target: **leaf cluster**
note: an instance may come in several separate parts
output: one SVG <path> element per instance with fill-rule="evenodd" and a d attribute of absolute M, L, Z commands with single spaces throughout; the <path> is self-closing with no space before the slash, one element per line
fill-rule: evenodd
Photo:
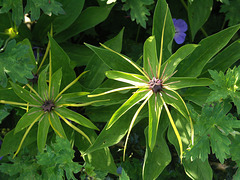
<path fill-rule="evenodd" d="M 233 115 L 229 113 L 231 106 L 229 103 L 218 103 L 216 104 L 207 104 L 204 106 L 200 115 L 192 110 L 193 115 L 195 120 L 195 143 L 186 154 L 187 159 L 188 158 L 196 159 L 200 159 L 205 162 L 208 158 L 208 155 L 212 152 L 219 159 L 221 163 L 224 163 L 224 160 L 229 157 L 230 153 L 231 139 L 229 136 L 236 134 L 236 130 L 234 129 L 240 128 L 240 121 L 236 119 Z"/>
<path fill-rule="evenodd" d="M 238 0 L 232 0 L 227 3 L 222 4 L 221 7 L 220 12 L 226 13 L 225 14 L 225 20 L 230 22 L 227 24 L 230 26 L 232 26 L 238 24 L 240 21 L 239 15 L 240 15 L 239 11 L 240 5 L 240 1 Z"/>

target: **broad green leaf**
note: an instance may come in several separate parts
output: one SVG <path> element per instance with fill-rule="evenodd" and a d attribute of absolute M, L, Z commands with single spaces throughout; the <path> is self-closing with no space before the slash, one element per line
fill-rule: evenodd
<path fill-rule="evenodd" d="M 208 37 L 200 41 L 199 45 L 192 54 L 179 64 L 178 69 L 177 76 L 181 76 L 185 77 L 188 76 L 192 77 L 196 77 L 200 75 L 204 67 L 214 55 L 216 55 L 231 39 L 235 33 L 239 30 L 240 26 L 240 25 L 236 25 L 228 28 Z"/>
<path fill-rule="evenodd" d="M 8 13 L 11 9 L 12 11 L 12 19 L 15 24 L 16 22 L 16 25 L 20 25 L 20 24 L 24 17 L 23 12 L 23 7 L 22 0 L 10 0 L 12 1 L 6 0 L 2 0 L 1 4 L 2 6 L 0 10 L 0 14 L 3 13 Z"/>
<path fill-rule="evenodd" d="M 61 123 L 60 119 L 56 113 L 52 112 L 49 113 L 45 115 L 48 116 L 48 119 L 51 126 L 57 135 L 61 137 L 62 138 L 66 138 L 66 135 Z"/>
<path fill-rule="evenodd" d="M 12 87 L 10 87 L 4 88 L 0 87 L 0 100 L 3 100 L 15 102 L 24 103 L 24 101 L 17 96 Z"/>
<path fill-rule="evenodd" d="M 188 17 L 191 31 L 192 39 L 193 41 L 194 39 L 194 38 L 199 29 L 200 29 L 207 20 L 212 10 L 213 2 L 213 0 L 197 0 L 190 3 L 188 3 Z"/>
<path fill-rule="evenodd" d="M 18 85 L 11 82 L 10 83 L 15 93 L 22 99 L 27 102 L 28 102 L 33 105 L 37 105 L 40 106 L 41 104 L 41 100 L 34 94 L 26 90 Z"/>
<path fill-rule="evenodd" d="M 204 179 L 208 180 L 212 180 L 213 172 L 212 174 L 212 169 L 208 162 L 209 161 L 204 161 L 204 162 L 199 159 L 195 159 L 192 161 L 189 160 L 184 158 L 183 161 L 183 163 L 184 169 L 187 175 L 193 179 L 200 180 Z M 191 136 L 190 138 L 190 133 L 191 129 L 189 124 L 182 115 L 176 112 L 176 110 L 172 110 L 171 113 L 173 116 L 173 118 L 178 129 L 183 143 L 183 149 L 185 150 L 189 147 Z M 179 153 L 179 147 L 178 142 L 176 138 L 176 136 L 172 128 L 170 127 L 168 130 L 168 138 L 171 144 L 172 143 L 175 147 L 176 148 L 178 155 Z M 200 153 L 202 152 L 202 148 L 199 152 Z"/>
<path fill-rule="evenodd" d="M 0 157 L 3 156 L 7 155 L 11 153 L 14 153 L 17 149 L 22 138 L 25 132 L 25 130 L 19 132 L 15 134 L 14 131 L 16 130 L 14 129 L 10 131 L 5 135 L 3 142 L 1 146 L 0 153 Z M 28 135 L 23 143 L 22 147 L 25 147 L 29 145 L 35 141 L 36 141 L 36 137 L 37 135 L 36 130 L 37 132 L 37 128 L 35 125 L 30 131 Z"/>
<path fill-rule="evenodd" d="M 38 80 L 38 92 L 41 98 L 45 100 L 48 100 L 49 99 L 48 94 L 48 86 L 46 81 L 46 79 L 47 81 L 46 76 L 48 72 L 48 65 L 40 74 Z"/>
<path fill-rule="evenodd" d="M 111 10 L 114 5 L 108 5 L 110 6 L 102 7 L 89 7 L 83 11 L 82 12 L 72 25 L 67 28 L 67 29 L 56 35 L 55 40 L 56 38 L 57 42 L 62 42 L 82 32 L 95 26 L 105 20 L 108 16 Z"/>
<path fill-rule="evenodd" d="M 50 95 L 52 99 L 55 99 L 57 95 L 59 92 L 61 84 L 62 76 L 62 70 L 61 68 L 55 72 L 52 76 L 51 89 L 51 93 Z"/>
<path fill-rule="evenodd" d="M 156 72 L 158 64 L 158 61 L 156 47 L 156 41 L 154 36 L 150 36 L 145 42 L 144 44 L 143 61 L 143 67 L 146 72 L 147 72 L 150 77 L 156 77 L 157 72 Z"/>
<path fill-rule="evenodd" d="M 85 1 L 86 0 L 67 0 L 69 1 L 62 0 L 58 0 L 62 5 L 65 13 L 57 16 L 54 20 L 53 23 L 53 28 L 56 33 L 57 34 L 68 28 L 71 24 L 75 21 L 82 11 Z"/>
<path fill-rule="evenodd" d="M 169 79 L 166 83 L 166 84 L 172 82 L 177 82 L 172 84 L 166 85 L 173 90 L 181 89 L 184 88 L 188 87 L 203 86 L 208 86 L 214 83 L 213 82 L 211 79 L 206 78 L 202 78 L 186 77 L 173 77 Z"/>
<path fill-rule="evenodd" d="M 45 114 L 41 120 L 38 124 L 37 142 L 39 152 L 43 152 L 44 149 L 46 144 L 48 132 L 50 125 L 47 115 Z"/>
<path fill-rule="evenodd" d="M 15 40 L 10 40 L 4 52 L 0 53 L 0 85 L 4 87 L 8 86 L 7 85 L 7 75 L 11 78 L 13 82 L 17 81 L 21 83 L 26 84 L 27 83 L 27 79 L 29 79 L 33 78 L 32 72 L 31 72 L 34 67 L 33 63 L 32 65 L 32 60 L 30 56 L 28 56 L 29 54 L 29 49 L 31 49 L 30 45 L 26 43 L 21 43 L 21 42 L 17 44 Z"/>
<path fill-rule="evenodd" d="M 209 96 L 210 90 L 211 92 L 210 88 L 206 87 L 191 87 L 193 88 L 188 88 L 182 95 L 185 99 L 193 102 L 198 105 L 202 107 L 205 103 L 207 99 Z"/>
<path fill-rule="evenodd" d="M 159 94 L 155 94 L 149 99 L 148 104 L 149 114 L 148 137 L 148 144 L 150 148 L 151 152 L 152 152 L 155 146 L 156 141 L 157 137 L 158 128 L 159 124 L 159 121 L 163 105 L 159 97 Z"/>
<path fill-rule="evenodd" d="M 163 117 L 161 117 L 159 128 L 156 135 L 157 135 L 156 140 L 156 144 L 152 151 L 149 147 L 150 146 L 146 146 L 146 150 L 144 159 L 143 170 L 142 175 L 144 180 L 152 179 L 156 179 L 159 175 L 164 169 L 171 161 L 171 154 L 168 147 L 165 137 L 166 130 L 169 124 L 169 122 L 167 118 L 166 113 L 164 113 Z M 145 129 L 145 134 L 146 144 L 149 144 L 148 139 L 148 133 L 147 129 L 150 129 L 148 128 Z"/>
<path fill-rule="evenodd" d="M 88 63 L 85 69 L 85 71 L 89 70 L 88 75 L 86 76 L 81 80 L 80 81 L 82 85 L 88 88 L 93 89 L 97 87 L 102 83 L 105 78 L 105 72 L 108 70 L 110 70 L 108 66 L 104 63 L 103 62 L 95 53 L 91 51 L 92 56 L 88 59 Z M 122 48 L 123 29 L 118 33 L 118 35 L 104 43 L 104 44 L 118 52 L 120 52 Z"/>
<path fill-rule="evenodd" d="M 58 44 L 50 35 L 49 37 L 48 35 L 51 46 L 52 64 L 52 71 L 55 72 L 59 69 L 62 68 L 62 72 L 64 75 L 62 79 L 61 86 L 62 88 L 65 87 L 75 79 L 76 77 L 74 70 L 70 67 L 70 60 L 68 56 Z M 79 89 L 81 89 L 80 85 L 77 82 L 74 86 L 74 88 Z"/>
<path fill-rule="evenodd" d="M 84 152 L 87 154 L 96 151 L 96 150 L 111 146 L 118 143 L 126 134 L 128 130 L 132 118 L 132 114 L 137 110 L 137 107 L 134 107 L 127 112 L 117 121 L 111 126 L 108 130 L 106 125 L 104 128 L 98 136 L 92 146 L 91 146 Z M 147 109 L 146 107 L 145 109 L 141 111 L 137 118 L 137 122 L 135 124 L 141 120 L 142 119 L 148 116 Z"/>
<path fill-rule="evenodd" d="M 127 72 L 138 73 L 138 71 L 128 62 L 122 57 L 115 53 L 109 50 L 97 47 L 88 44 L 84 44 L 88 47 L 95 52 L 102 61 L 110 68 L 114 70 L 117 70 Z"/>
<path fill-rule="evenodd" d="M 163 45 L 163 61 L 161 62 L 164 62 L 171 56 L 172 52 L 172 43 L 175 32 L 175 30 L 172 19 L 170 11 L 168 7 L 168 5 L 165 0 L 162 0 L 157 2 L 154 13 L 153 20 L 152 35 L 155 36 L 157 50 L 157 54 L 158 60 L 160 57 L 160 48 L 161 39 L 165 16 L 167 11 L 167 13 L 166 22 L 164 30 Z"/>
<path fill-rule="evenodd" d="M 31 124 L 37 119 L 40 119 L 43 114 L 43 112 L 41 108 L 34 108 L 36 107 L 32 108 L 22 116 L 20 120 L 18 122 L 15 128 L 14 134 L 15 133 L 16 133 L 22 130 L 27 127 Z"/>
<path fill-rule="evenodd" d="M 218 71 L 222 71 L 224 72 L 232 65 L 237 61 L 240 59 L 240 54 L 239 50 L 240 46 L 240 41 L 238 40 L 236 41 L 227 47 L 222 51 L 219 53 L 207 64 L 206 65 L 203 70 L 201 76 L 205 76 L 208 75 L 208 70 L 210 69 Z"/>
<path fill-rule="evenodd" d="M 30 11 L 31 16 L 31 20 L 34 21 L 39 19 L 40 14 L 40 10 L 41 10 L 46 14 L 49 16 L 52 16 L 52 14 L 56 15 L 63 14 L 65 13 L 61 6 L 62 6 L 62 4 L 54 0 L 50 1 L 46 0 L 27 0 L 27 4 L 25 8 L 25 13 L 29 13 Z"/>
<path fill-rule="evenodd" d="M 81 125 L 92 129 L 98 130 L 98 128 L 89 120 L 80 114 L 68 109 L 64 107 L 60 107 L 62 108 L 56 108 L 55 110 L 64 117 Z"/>
<path fill-rule="evenodd" d="M 176 69 L 179 63 L 192 53 L 198 46 L 199 45 L 193 44 L 188 44 L 181 47 L 172 55 L 169 58 L 166 62 L 162 64 L 161 69 L 161 71 L 162 73 L 166 65 L 166 68 L 164 74 L 167 77 L 171 75 Z"/>
<path fill-rule="evenodd" d="M 144 101 L 142 100 L 146 99 L 146 95 L 149 93 L 145 91 L 143 92 L 141 92 L 141 89 L 137 91 L 123 104 L 122 105 L 112 116 L 107 125 L 108 127 L 106 128 L 109 128 L 124 114 L 135 105 L 141 101 Z"/>
<path fill-rule="evenodd" d="M 85 161 L 91 164 L 95 167 L 96 170 L 106 171 L 116 175 L 117 169 L 110 151 L 109 148 L 106 147 L 95 151 L 91 153 L 84 155 L 83 157 Z M 74 136 L 75 141 L 74 143 L 75 145 L 82 154 L 83 154 L 90 145 L 88 141 L 82 136 L 78 133 L 75 133 L 75 138 Z M 97 135 L 93 130 L 85 128 L 83 128 L 84 131 L 90 138 L 93 143 L 97 137 Z"/>
<path fill-rule="evenodd" d="M 147 78 L 143 76 L 138 74 L 127 73 L 119 71 L 108 71 L 107 70 L 106 75 L 109 79 L 112 79 L 123 82 L 137 86 L 147 86 L 148 80 L 149 79 L 145 79 Z"/>
<path fill-rule="evenodd" d="M 154 1 L 152 0 L 123 0 L 121 1 L 126 3 L 123 6 L 123 10 L 128 11 L 130 10 L 130 14 L 131 18 L 132 21 L 136 20 L 137 24 L 139 24 L 144 28 L 146 28 L 146 21 L 149 19 L 145 16 L 149 16 L 150 14 L 149 10 L 146 6 L 146 5 L 150 5 L 154 3 Z"/>

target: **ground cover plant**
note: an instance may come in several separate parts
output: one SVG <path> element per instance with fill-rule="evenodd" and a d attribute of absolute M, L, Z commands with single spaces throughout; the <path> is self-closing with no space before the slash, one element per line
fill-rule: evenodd
<path fill-rule="evenodd" d="M 167 0 L 98 0 L 94 1 L 76 0 L 67 1 L 59 0 L 15 0 L 11 1 L 0 0 L 0 154 L 0 179 L 154 179 L 240 179 L 239 162 L 240 123 L 239 118 L 240 109 L 239 80 L 240 69 L 239 65 L 240 51 L 239 39 L 238 0 L 183 0 L 179 1 Z"/>

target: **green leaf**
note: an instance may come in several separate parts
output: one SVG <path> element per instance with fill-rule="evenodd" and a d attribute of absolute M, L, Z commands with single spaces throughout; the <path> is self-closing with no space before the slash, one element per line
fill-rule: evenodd
<path fill-rule="evenodd" d="M 148 102 L 149 114 L 149 118 L 148 135 L 148 144 L 150 148 L 151 151 L 153 151 L 156 142 L 158 129 L 159 121 L 163 105 L 160 99 L 159 94 L 155 94 L 150 98 Z"/>
<path fill-rule="evenodd" d="M 48 72 L 48 65 L 40 74 L 38 80 L 38 92 L 40 96 L 42 99 L 47 100 L 49 99 L 48 94 L 48 88 L 46 76 Z"/>
<path fill-rule="evenodd" d="M 137 107 L 134 107 L 131 109 L 122 116 L 120 117 L 118 121 L 111 126 L 108 130 L 106 125 L 94 142 L 85 152 L 87 154 L 103 148 L 111 146 L 118 143 L 125 135 L 127 132 L 129 128 L 130 123 L 132 118 L 132 114 L 136 111 Z M 148 116 L 147 109 L 147 107 L 144 111 L 143 109 L 138 116 L 135 124 L 141 120 L 142 119 Z"/>
<path fill-rule="evenodd" d="M 72 25 L 65 30 L 60 33 L 56 35 L 55 40 L 56 38 L 57 42 L 62 42 L 82 32 L 95 26 L 105 20 L 108 16 L 111 10 L 114 5 L 108 5 L 110 6 L 102 7 L 89 7 L 82 12 Z"/>
<path fill-rule="evenodd" d="M 42 174 L 45 180 L 46 179 L 61 179 L 66 175 L 67 180 L 68 179 L 76 179 L 74 175 L 74 173 L 78 173 L 82 167 L 82 166 L 72 160 L 74 157 L 74 151 L 71 146 L 70 142 L 66 139 L 61 138 L 57 136 L 56 139 L 56 143 L 52 144 L 51 147 L 47 145 L 46 151 L 38 154 L 36 157 L 37 159 L 37 164 L 40 165 Z"/>
<path fill-rule="evenodd" d="M 62 77 L 61 88 L 65 87 L 70 83 L 76 78 L 75 71 L 71 68 L 70 64 L 70 60 L 68 56 L 64 51 L 58 44 L 50 35 L 49 37 L 48 35 L 51 46 L 52 64 L 52 71 L 55 72 L 61 68 L 62 68 L 62 73 L 65 75 Z M 80 85 L 77 83 L 71 88 L 81 89 Z"/>
<path fill-rule="evenodd" d="M 166 116 L 165 112 L 159 123 L 159 128 L 156 135 L 156 143 L 153 149 L 154 150 L 150 150 L 149 146 L 146 146 L 146 150 L 144 159 L 143 170 L 143 179 L 156 179 L 159 175 L 164 169 L 171 161 L 171 154 L 167 145 L 165 137 L 166 130 L 169 124 L 169 122 Z M 148 139 L 147 127 L 145 130 L 146 144 L 149 144 Z"/>
<path fill-rule="evenodd" d="M 64 117 L 81 125 L 92 129 L 98 130 L 98 128 L 89 120 L 80 114 L 68 109 L 64 107 L 60 107 L 62 108 L 55 108 L 56 111 Z"/>
<path fill-rule="evenodd" d="M 190 156 L 194 159 L 198 158 L 204 161 L 208 158 L 208 154 L 210 153 L 210 146 L 211 144 L 212 153 L 215 153 L 216 157 L 220 160 L 221 163 L 224 163 L 224 159 L 226 159 L 230 153 L 229 146 L 232 143 L 228 137 L 229 133 L 233 133 L 236 131 L 232 128 L 240 128 L 240 122 L 234 117 L 230 114 L 227 114 L 231 108 L 231 104 L 218 104 L 214 106 L 205 105 L 202 110 L 201 116 L 197 117 L 195 126 L 196 138 L 195 144 L 187 154 L 188 159 Z"/>
<path fill-rule="evenodd" d="M 20 86 L 11 82 L 10 83 L 15 93 L 23 100 L 30 103 L 30 104 L 35 105 L 41 106 L 41 100 L 34 94 L 26 90 Z"/>
<path fill-rule="evenodd" d="M 145 16 L 149 16 L 150 14 L 149 10 L 147 9 L 146 5 L 150 5 L 154 3 L 154 1 L 152 0 L 123 0 L 121 1 L 126 3 L 123 6 L 123 10 L 127 11 L 130 10 L 131 19 L 132 21 L 136 20 L 137 24 L 139 24 L 144 28 L 146 28 L 146 21 L 149 19 Z"/>
<path fill-rule="evenodd" d="M 112 116 L 107 125 L 109 129 L 123 114 L 124 114 L 130 109 L 134 106 L 141 101 L 144 101 L 142 100 L 146 99 L 146 95 L 149 93 L 145 91 L 143 92 L 142 93 L 140 88 L 140 90 L 136 91 L 125 103 L 121 105 L 121 106 Z"/>
<path fill-rule="evenodd" d="M 155 37 L 157 50 L 157 56 L 159 60 L 160 54 L 160 47 L 162 32 L 164 29 L 163 46 L 163 61 L 161 62 L 164 62 L 171 56 L 172 52 L 172 43 L 175 32 L 175 30 L 171 15 L 168 5 L 165 0 L 162 0 L 157 2 L 154 13 L 153 20 L 152 35 L 156 36 Z M 166 13 L 167 10 L 167 12 L 165 28 L 163 28 L 164 26 L 164 21 Z"/>
<path fill-rule="evenodd" d="M 196 77 L 200 75 L 204 67 L 214 55 L 216 55 L 231 39 L 235 33 L 239 30 L 240 26 L 240 25 L 236 25 L 228 28 L 208 37 L 200 41 L 199 45 L 192 54 L 179 64 L 178 69 L 177 76 L 185 76 Z"/>
<path fill-rule="evenodd" d="M 61 123 L 60 119 L 56 113 L 54 112 L 49 113 L 47 114 L 49 122 L 51 126 L 57 135 L 61 137 L 62 138 L 66 138 L 66 135 Z"/>
<path fill-rule="evenodd" d="M 51 94 L 50 94 L 52 99 L 55 99 L 59 92 L 61 84 L 62 76 L 62 70 L 61 68 L 55 72 L 52 76 L 51 90 Z"/>
<path fill-rule="evenodd" d="M 123 168 L 120 176 L 119 179 L 120 180 L 130 180 L 129 176 L 127 174 Z"/>
<path fill-rule="evenodd" d="M 184 169 L 187 175 L 193 179 L 200 180 L 204 179 L 208 180 L 212 180 L 213 175 L 211 166 L 210 166 L 208 161 L 203 161 L 197 158 L 192 161 L 189 161 L 191 160 L 183 158 L 183 163 Z M 175 122 L 176 126 L 179 131 L 183 144 L 183 149 L 186 150 L 189 146 L 191 137 L 190 136 L 191 129 L 189 124 L 182 115 L 175 110 L 172 110 L 171 113 Z M 168 138 L 171 144 L 173 144 L 179 155 L 179 148 L 178 141 L 177 141 L 175 133 L 171 127 L 168 130 Z M 200 149 L 197 153 L 203 153 L 201 152 L 205 149 Z"/>
<path fill-rule="evenodd" d="M 11 9 L 12 11 L 12 20 L 17 24 L 15 25 L 20 25 L 20 24 L 24 17 L 23 12 L 23 7 L 22 0 L 10 0 L 12 1 L 6 0 L 2 0 L 1 4 L 2 6 L 1 10 L 0 8 L 0 13 L 8 13 Z"/>
<path fill-rule="evenodd" d="M 233 69 L 229 69 L 226 74 L 225 76 L 224 73 L 220 71 L 219 74 L 217 71 L 213 71 L 209 70 L 209 72 L 214 80 L 214 83 L 209 87 L 213 90 L 210 94 L 208 98 L 207 102 L 211 102 L 218 101 L 222 99 L 226 99 L 229 97 L 231 98 L 235 105 L 236 105 L 238 114 L 240 114 L 240 94 L 239 89 L 240 81 L 239 83 L 240 76 L 239 71 L 240 73 L 240 65 L 238 68 L 234 67 Z"/>
<path fill-rule="evenodd" d="M 190 25 L 191 32 L 192 38 L 193 41 L 194 39 L 194 38 L 199 29 L 200 29 L 207 20 L 212 10 L 213 2 L 213 0 L 197 0 L 190 3 L 188 3 L 188 17 Z"/>
<path fill-rule="evenodd" d="M 237 61 L 240 59 L 240 54 L 239 50 L 240 46 L 240 40 L 237 40 L 227 47 L 222 51 L 215 56 L 209 63 L 207 63 L 202 72 L 201 76 L 206 76 L 207 73 L 208 75 L 208 70 L 211 69 L 217 70 L 218 71 L 222 71 L 224 72 L 232 65 Z"/>
<path fill-rule="evenodd" d="M 41 120 L 38 124 L 37 142 L 39 152 L 43 152 L 44 149 L 46 144 L 48 132 L 50 125 L 47 115 L 45 114 Z"/>
<path fill-rule="evenodd" d="M 205 103 L 207 99 L 209 96 L 210 90 L 211 92 L 210 88 L 206 87 L 192 87 L 194 88 L 189 88 L 185 91 L 183 92 L 185 93 L 181 95 L 184 97 L 185 97 L 185 99 L 193 102 L 198 105 L 202 107 Z"/>
<path fill-rule="evenodd" d="M 14 133 L 15 129 L 13 129 L 5 135 L 3 142 L 1 146 L 0 153 L 0 157 L 3 156 L 8 155 L 6 154 L 14 153 L 17 149 L 19 145 L 19 143 L 23 137 L 23 136 L 25 133 L 25 131 L 24 130 L 17 133 L 16 134 Z M 28 135 L 24 141 L 22 147 L 25 147 L 29 145 L 35 141 L 36 141 L 36 136 L 37 136 L 36 132 L 37 130 L 36 126 L 33 126 L 33 127 L 30 131 Z"/>
<path fill-rule="evenodd" d="M 85 43 L 86 46 L 88 47 L 97 54 L 100 59 L 110 68 L 114 70 L 117 70 L 127 72 L 138 73 L 138 71 L 128 62 L 122 57 L 115 53 L 109 50 L 93 46 Z"/>
<path fill-rule="evenodd" d="M 34 108 L 36 107 L 32 108 L 22 116 L 20 120 L 18 122 L 15 128 L 14 134 L 15 133 L 16 133 L 22 130 L 27 127 L 34 122 L 37 118 L 40 119 L 43 114 L 43 112 L 41 108 Z"/>
<path fill-rule="evenodd" d="M 170 76 L 176 69 L 179 63 L 183 60 L 195 50 L 198 46 L 199 45 L 192 44 L 188 44 L 181 47 L 172 55 L 169 58 L 166 62 L 162 64 L 161 69 L 161 71 L 162 73 L 166 65 L 165 73 L 164 73 L 166 77 Z"/>
<path fill-rule="evenodd" d="M 17 44 L 15 40 L 10 40 L 4 52 L 0 53 L 0 85 L 4 87 L 8 86 L 7 85 L 7 77 L 6 75 L 7 73 L 12 80 L 14 82 L 18 81 L 19 82 L 25 84 L 27 83 L 27 79 L 29 79 L 33 78 L 32 72 L 31 72 L 34 67 L 34 66 L 31 61 L 31 57 L 28 57 L 29 50 L 32 47 L 27 44 L 22 42 Z"/>
<path fill-rule="evenodd" d="M 105 72 L 110 69 L 109 68 L 95 53 L 91 51 L 91 58 L 88 59 L 88 63 L 85 69 L 85 71 L 89 70 L 89 71 L 88 75 L 83 78 L 80 82 L 82 82 L 83 86 L 87 87 L 88 88 L 93 89 L 97 87 L 102 83 L 105 78 Z M 106 42 L 104 44 L 117 51 L 118 52 L 120 52 L 122 48 L 123 29 L 118 33 L 118 35 Z"/>
<path fill-rule="evenodd" d="M 230 26 L 235 25 L 239 23 L 240 23 L 239 9 L 240 7 L 239 0 L 230 0 L 228 4 L 226 3 L 221 5 L 220 13 L 221 12 L 223 12 L 225 15 L 225 21 L 229 21 L 228 25 Z"/>
<path fill-rule="evenodd" d="M 108 71 L 107 70 L 106 75 L 109 79 L 112 79 L 123 82 L 137 86 L 144 86 L 144 85 L 146 86 L 147 81 L 148 83 L 148 79 L 145 79 L 147 78 L 143 76 L 138 74 L 127 73 L 119 71 Z"/>
<path fill-rule="evenodd" d="M 30 11 L 31 16 L 31 20 L 34 21 L 39 19 L 40 13 L 40 9 L 46 14 L 49 16 L 52 16 L 52 14 L 56 15 L 63 14 L 65 13 L 61 6 L 63 5 L 55 0 L 50 0 L 52 1 L 46 0 L 28 0 L 25 9 L 25 13 L 29 13 Z"/>
<path fill-rule="evenodd" d="M 156 71 L 158 64 L 157 54 L 156 47 L 156 41 L 154 36 L 150 36 L 145 42 L 144 44 L 143 61 L 143 67 L 146 72 L 147 72 L 150 77 L 152 76 L 156 77 Z"/>
<path fill-rule="evenodd" d="M 186 77 L 174 77 L 170 78 L 167 82 L 166 80 L 166 83 L 175 82 L 177 82 L 172 84 L 167 85 L 170 89 L 175 90 L 184 88 L 188 87 L 203 86 L 208 86 L 212 84 L 214 82 L 210 79 L 206 78 L 202 78 Z"/>
<path fill-rule="evenodd" d="M 68 28 L 71 24 L 75 21 L 82 11 L 85 1 L 86 0 L 67 0 L 69 1 L 62 0 L 58 0 L 62 5 L 63 8 L 65 12 L 64 14 L 59 15 L 54 19 L 53 24 L 53 29 L 56 33 L 57 34 Z"/>

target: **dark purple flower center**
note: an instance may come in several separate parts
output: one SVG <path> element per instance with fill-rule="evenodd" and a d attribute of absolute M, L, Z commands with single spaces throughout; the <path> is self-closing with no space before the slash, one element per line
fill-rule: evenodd
<path fill-rule="evenodd" d="M 154 76 L 153 79 L 149 81 L 149 88 L 155 93 L 161 92 L 163 88 L 163 81 L 160 79 L 156 79 Z"/>
<path fill-rule="evenodd" d="M 46 100 L 42 106 L 41 106 L 44 112 L 45 111 L 46 113 L 46 111 L 49 112 L 54 109 L 55 106 L 53 101 L 51 100 L 47 100 L 47 102 Z"/>

